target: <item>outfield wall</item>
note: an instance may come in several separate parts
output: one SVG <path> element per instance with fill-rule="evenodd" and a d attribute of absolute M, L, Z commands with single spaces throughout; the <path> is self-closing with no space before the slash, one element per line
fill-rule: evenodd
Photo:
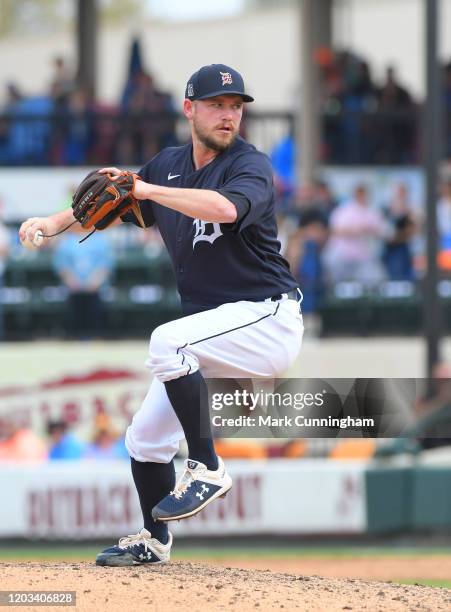
<path fill-rule="evenodd" d="M 234 486 L 224 499 L 212 504 L 196 517 L 175 524 L 170 528 L 177 536 L 204 535 L 219 536 L 232 535 L 295 534 L 299 535 L 364 533 L 366 529 L 365 484 L 365 463 L 336 463 L 325 460 L 284 460 L 252 461 L 230 460 L 227 465 L 234 480 Z M 0 489 L 3 493 L 3 502 L 0 507 L 0 538 L 53 539 L 65 540 L 116 537 L 135 532 L 143 525 L 138 500 L 127 462 L 91 462 L 86 461 L 34 465 L 0 464 Z"/>
<path fill-rule="evenodd" d="M 227 464 L 235 484 L 224 500 L 215 501 L 196 517 L 172 524 L 170 529 L 179 537 L 198 536 L 260 535 L 335 536 L 428 532 L 449 533 L 451 529 L 451 453 L 446 449 L 437 465 L 421 460 L 394 460 L 393 464 L 358 461 L 272 459 L 264 461 L 229 460 Z M 112 538 L 135 532 L 143 525 L 137 494 L 132 481 L 128 462 L 97 462 L 81 461 L 34 464 L 0 463 L 0 488 L 3 502 L 0 507 L 0 538 L 21 538 L 31 540 L 66 540 Z M 183 469 L 179 461 L 176 469 Z"/>

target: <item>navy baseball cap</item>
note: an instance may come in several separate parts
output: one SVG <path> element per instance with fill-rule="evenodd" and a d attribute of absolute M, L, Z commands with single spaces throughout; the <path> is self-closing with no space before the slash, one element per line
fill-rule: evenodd
<path fill-rule="evenodd" d="M 201 100 L 225 94 L 233 94 L 240 95 L 244 102 L 253 102 L 254 98 L 245 93 L 244 81 L 241 75 L 235 70 L 230 67 L 223 64 L 212 64 L 201 68 L 190 77 L 186 86 L 185 97 L 191 100 Z"/>

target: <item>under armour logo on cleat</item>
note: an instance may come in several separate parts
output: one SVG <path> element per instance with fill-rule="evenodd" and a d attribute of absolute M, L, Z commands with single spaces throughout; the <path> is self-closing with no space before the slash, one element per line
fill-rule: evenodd
<path fill-rule="evenodd" d="M 146 552 L 148 553 L 140 553 L 139 558 L 142 560 L 151 560 L 152 558 L 152 553 L 150 552 Z"/>
<path fill-rule="evenodd" d="M 204 496 L 204 494 L 209 492 L 209 488 L 204 485 L 206 484 L 202 484 L 202 490 L 201 492 L 197 492 L 196 495 L 200 500 L 204 500 L 203 494 Z"/>

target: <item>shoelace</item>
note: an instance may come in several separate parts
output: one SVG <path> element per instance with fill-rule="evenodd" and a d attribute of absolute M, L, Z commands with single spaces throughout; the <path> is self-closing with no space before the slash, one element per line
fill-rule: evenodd
<path fill-rule="evenodd" d="M 143 544 L 145 548 L 145 551 L 150 550 L 150 543 L 144 534 L 139 533 L 134 535 L 130 535 L 120 538 L 119 543 L 119 548 L 126 548 L 130 546 L 138 545 Z"/>
<path fill-rule="evenodd" d="M 201 474 L 200 473 L 196 475 L 189 468 L 185 468 L 185 470 L 178 482 L 176 484 L 173 491 L 170 492 L 170 495 L 174 496 L 176 499 L 180 499 L 184 495 L 188 489 L 195 481 Z"/>

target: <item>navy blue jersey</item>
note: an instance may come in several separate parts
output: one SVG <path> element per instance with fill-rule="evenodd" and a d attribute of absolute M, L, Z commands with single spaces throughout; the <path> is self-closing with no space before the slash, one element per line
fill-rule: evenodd
<path fill-rule="evenodd" d="M 289 291 L 298 285 L 290 273 L 288 263 L 280 254 L 274 210 L 273 172 L 268 157 L 238 136 L 234 144 L 197 171 L 193 165 L 192 144 L 164 149 L 138 172 L 144 181 L 162 186 L 214 190 L 220 193 L 237 207 L 237 220 L 233 223 L 212 223 L 192 218 L 148 200 L 139 201 L 145 226 L 157 225 L 172 260 L 184 314 L 190 314 L 240 300 L 259 301 Z M 121 217 L 123 221 L 140 225 L 132 212 Z"/>

